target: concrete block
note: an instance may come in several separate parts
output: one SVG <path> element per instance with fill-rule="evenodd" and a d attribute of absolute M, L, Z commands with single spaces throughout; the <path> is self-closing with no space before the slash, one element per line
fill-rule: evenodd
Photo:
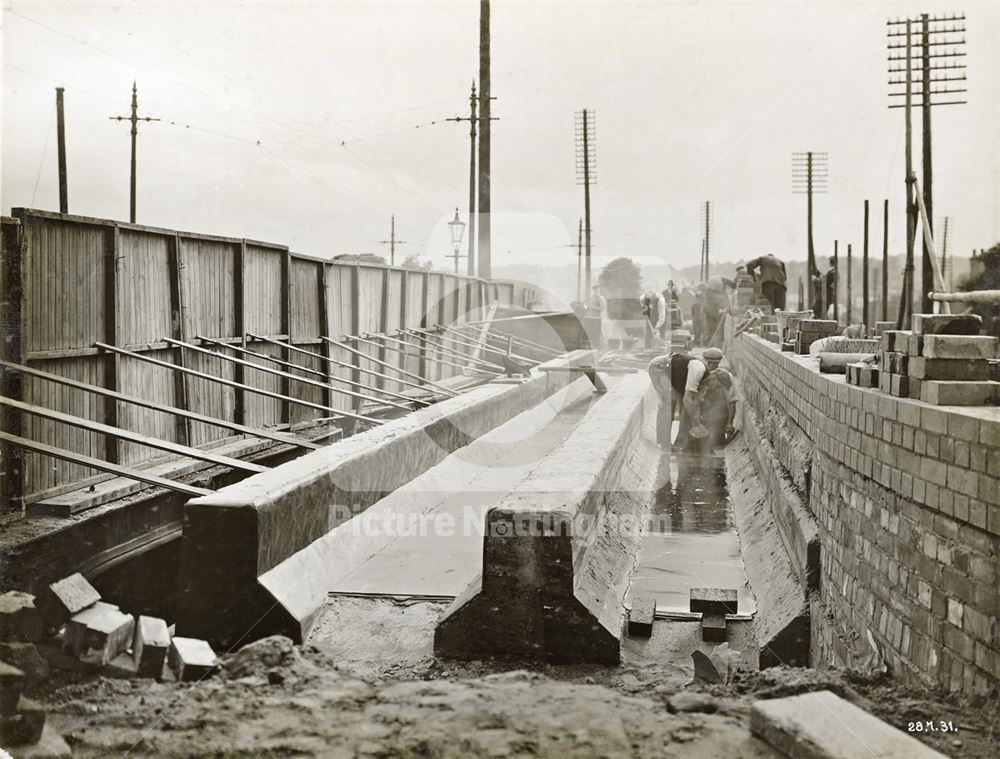
<path fill-rule="evenodd" d="M 689 598 L 689 609 L 692 613 L 713 614 L 736 614 L 738 610 L 738 595 L 736 589 L 705 588 L 691 588 Z"/>
<path fill-rule="evenodd" d="M 829 691 L 819 691 L 788 697 L 754 702 L 751 711 L 750 728 L 752 733 L 768 743 L 781 754 L 798 759 L 854 759 L 861 756 L 876 756 L 882 759 L 943 759 L 943 755 L 903 732 Z"/>
<path fill-rule="evenodd" d="M 75 615 L 66 622 L 63 635 L 64 648 L 78 657 L 88 650 L 87 633 L 87 628 L 90 623 L 107 613 L 119 610 L 116 605 L 99 601 Z"/>
<path fill-rule="evenodd" d="M 59 627 L 74 615 L 100 601 L 100 595 L 81 574 L 76 573 L 45 587 L 37 597 L 35 602 L 45 619 L 54 627 Z"/>
<path fill-rule="evenodd" d="M 174 637 L 171 642 L 168 657 L 168 664 L 179 681 L 191 681 L 198 680 L 211 675 L 218 666 L 218 660 L 210 645 L 205 640 L 181 637 Z"/>
<path fill-rule="evenodd" d="M 45 711 L 41 705 L 23 696 L 19 700 L 13 715 L 0 715 L 0 746 L 7 747 L 18 747 L 37 743 L 41 737 L 45 722 Z"/>
<path fill-rule="evenodd" d="M 628 634 L 637 637 L 650 637 L 652 633 L 656 601 L 651 597 L 635 597 L 632 602 L 632 607 L 629 612 L 628 619 Z"/>
<path fill-rule="evenodd" d="M 725 616 L 722 614 L 702 614 L 701 626 L 702 640 L 708 642 L 725 642 L 727 635 L 727 625 Z"/>
<path fill-rule="evenodd" d="M 955 359 L 997 359 L 998 338 L 987 336 L 926 335 L 922 339 L 923 345 L 921 355 L 928 358 Z"/>
<path fill-rule="evenodd" d="M 913 356 L 909 359 L 907 373 L 913 378 L 932 380 L 971 381 L 985 381 L 991 379 L 989 361 L 980 359 L 937 359 Z"/>
<path fill-rule="evenodd" d="M 13 713 L 20 698 L 25 684 L 25 676 L 22 671 L 6 663 L 0 662 L 0 715 L 9 715 Z"/>
<path fill-rule="evenodd" d="M 1000 383 L 987 381 L 982 382 L 938 381 L 924 380 L 921 387 L 921 401 L 935 405 L 981 406 L 1000 399 Z"/>
<path fill-rule="evenodd" d="M 974 314 L 913 314 L 912 319 L 912 328 L 913 334 L 920 335 L 979 335 L 982 328 L 982 318 Z"/>
<path fill-rule="evenodd" d="M 19 591 L 9 591 L 0 595 L 0 640 L 9 641 L 22 641 L 35 642 L 43 636 L 45 625 L 43 618 L 35 605 L 33 596 Z"/>
<path fill-rule="evenodd" d="M 132 615 L 123 613 L 116 609 L 107 611 L 88 622 L 86 628 L 86 648 L 93 652 L 90 656 L 96 664 L 106 665 L 113 659 L 126 651 L 133 639 L 135 621 Z"/>
<path fill-rule="evenodd" d="M 137 620 L 132 645 L 132 654 L 138 676 L 158 678 L 162 672 L 163 666 L 170 644 L 170 635 L 165 621 L 159 618 L 140 615 Z"/>

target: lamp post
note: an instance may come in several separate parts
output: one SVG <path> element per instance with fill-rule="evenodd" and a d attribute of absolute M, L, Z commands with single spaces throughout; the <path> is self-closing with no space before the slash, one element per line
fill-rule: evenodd
<path fill-rule="evenodd" d="M 459 260 L 462 256 L 459 252 L 463 240 L 466 223 L 460 220 L 458 210 L 456 207 L 454 218 L 448 224 L 450 237 L 454 252 L 451 257 L 454 259 L 455 274 L 459 274 Z"/>

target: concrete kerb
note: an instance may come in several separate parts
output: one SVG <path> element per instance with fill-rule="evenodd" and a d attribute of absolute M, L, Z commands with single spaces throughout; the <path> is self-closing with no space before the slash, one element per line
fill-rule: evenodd
<path fill-rule="evenodd" d="M 301 588 L 262 586 L 259 578 L 357 514 L 488 431 L 532 407 L 580 378 L 572 372 L 546 372 L 536 368 L 527 379 L 513 384 L 490 383 L 326 447 L 185 505 L 177 615 L 178 634 L 203 638 L 222 648 L 280 632 L 300 641 L 306 637 L 325 600 L 326 593 L 306 593 L 313 601 L 283 604 L 283 596 L 301 594 Z M 553 360 L 542 366 L 592 366 L 594 352 L 581 350 Z"/>
<path fill-rule="evenodd" d="M 488 512 L 483 547 L 483 570 L 440 619 L 435 634 L 435 653 L 442 657 L 461 658 L 506 657 L 554 661 L 618 663 L 624 618 L 624 598 L 637 556 L 642 524 L 648 509 L 658 450 L 649 438 L 648 416 L 651 391 L 647 376 L 643 373 L 625 378 L 604 396 L 564 442 L 554 450 L 503 501 Z"/>

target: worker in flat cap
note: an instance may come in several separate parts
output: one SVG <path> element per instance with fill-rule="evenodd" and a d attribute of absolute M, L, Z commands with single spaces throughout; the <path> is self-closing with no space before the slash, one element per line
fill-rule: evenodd
<path fill-rule="evenodd" d="M 736 406 L 734 378 L 729 371 L 721 366 L 723 355 L 720 349 L 712 348 L 705 351 L 703 356 L 707 370 L 699 385 L 698 394 L 698 401 L 701 413 L 702 423 L 709 433 L 708 441 L 712 447 L 721 447 L 730 441 L 734 435 L 734 423 Z"/>
<path fill-rule="evenodd" d="M 703 408 L 710 410 L 709 421 L 718 426 L 720 394 L 716 386 L 725 386 L 725 381 L 721 375 L 714 376 L 709 384 L 702 388 L 705 379 L 718 369 L 724 357 L 721 349 L 707 349 L 701 357 L 688 353 L 671 353 L 654 358 L 646 369 L 660 401 L 657 416 L 657 442 L 661 445 L 669 444 L 669 434 L 674 417 L 680 412 L 678 430 L 673 446 L 687 452 L 697 452 L 715 441 L 710 439 L 713 431 L 703 423 Z M 724 407 L 725 413 L 722 429 L 724 434 L 727 424 L 731 424 L 728 406 L 729 400 L 727 395 Z"/>

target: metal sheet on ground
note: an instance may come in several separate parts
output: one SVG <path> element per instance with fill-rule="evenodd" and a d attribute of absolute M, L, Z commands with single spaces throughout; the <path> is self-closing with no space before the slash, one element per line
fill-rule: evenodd
<path fill-rule="evenodd" d="M 335 584 L 330 595 L 456 597 L 482 568 L 483 520 L 488 509 L 494 505 L 532 470 L 541 458 L 565 439 L 598 397 L 587 394 L 545 419 L 525 423 L 518 418 L 451 455 L 445 460 L 388 497 L 398 501 L 391 514 L 393 524 L 405 527 L 393 541 Z"/>
<path fill-rule="evenodd" d="M 756 610 L 756 601 L 749 586 L 740 551 L 739 537 L 733 523 L 724 462 L 720 456 L 710 455 L 701 457 L 664 453 L 650 516 L 649 531 L 642 539 L 639 558 L 626 599 L 627 606 L 636 595 L 656 598 L 658 616 L 689 613 L 689 590 L 698 587 L 738 589 L 739 616 L 752 615 Z"/>

